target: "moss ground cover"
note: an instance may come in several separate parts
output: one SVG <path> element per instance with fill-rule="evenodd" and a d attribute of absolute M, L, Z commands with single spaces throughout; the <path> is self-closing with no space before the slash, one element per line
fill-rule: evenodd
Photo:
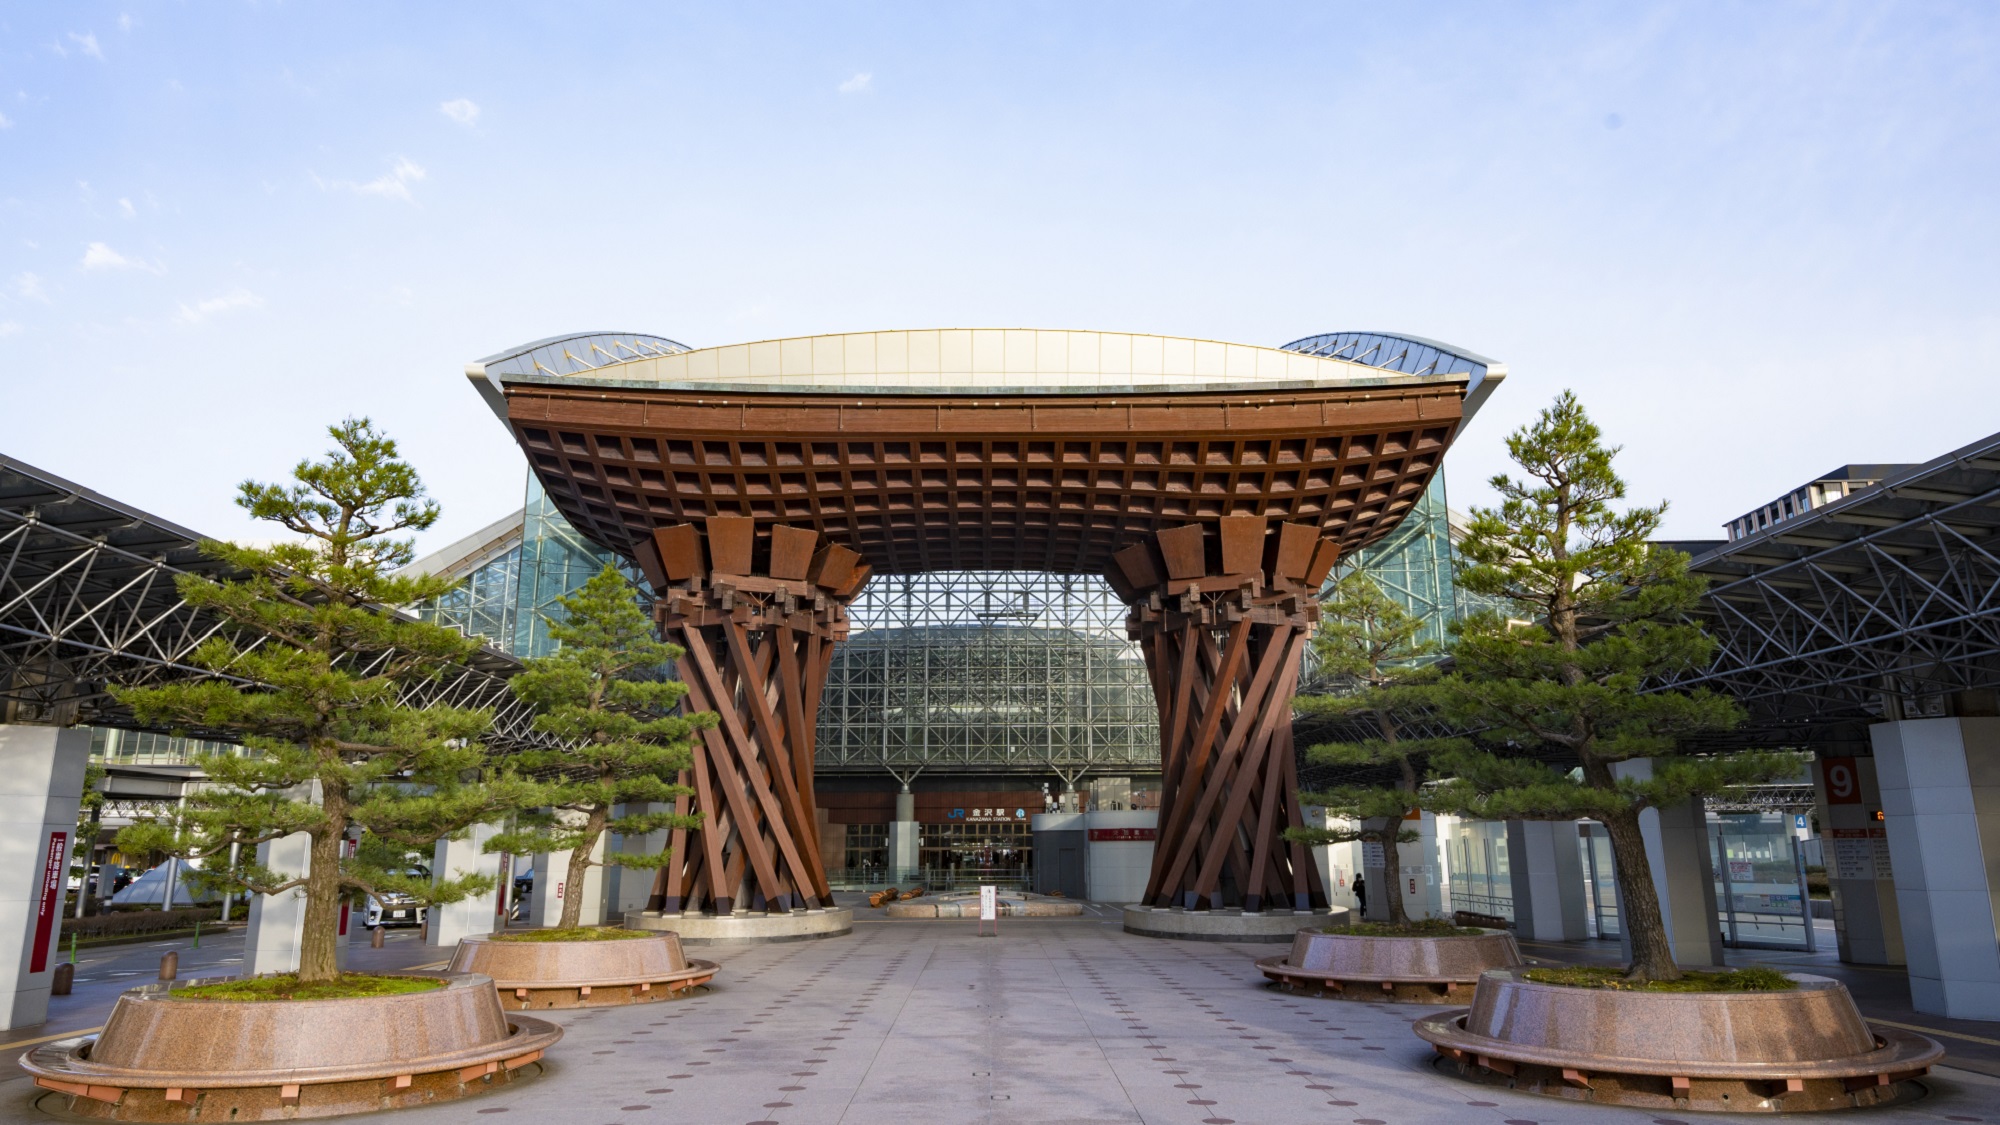
<path fill-rule="evenodd" d="M 1695 992 L 1748 992 L 1789 991 L 1797 988 L 1797 983 L 1780 971 L 1766 968 L 1750 968 L 1718 972 L 1686 970 L 1680 980 L 1641 982 L 1625 980 L 1623 969 L 1615 967 L 1573 967 L 1528 969 L 1522 975 L 1530 982 L 1586 988 L 1638 991 L 1686 993 Z"/>
<path fill-rule="evenodd" d="M 515 942 L 558 942 L 605 941 L 648 938 L 657 936 L 656 932 L 608 927 L 552 927 L 548 928 L 505 932 L 491 935 L 491 940 Z"/>
<path fill-rule="evenodd" d="M 1479 928 L 1461 927 L 1440 919 L 1428 919 L 1400 925 L 1371 922 L 1362 922 L 1322 928 L 1316 932 L 1333 935 L 1380 937 L 1460 937 L 1477 936 L 1490 932 Z"/>
<path fill-rule="evenodd" d="M 401 976 L 384 976 L 350 973 L 331 981 L 301 982 L 296 974 L 283 974 L 185 987 L 173 990 L 174 998 L 240 1001 L 318 1000 L 385 996 L 429 991 L 443 986 L 444 980 Z"/>

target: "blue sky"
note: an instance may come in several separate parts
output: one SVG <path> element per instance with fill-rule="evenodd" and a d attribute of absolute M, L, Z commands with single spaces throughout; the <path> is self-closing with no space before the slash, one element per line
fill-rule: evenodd
<path fill-rule="evenodd" d="M 470 531 L 520 503 L 521 458 L 462 378 L 463 363 L 536 337 L 587 328 L 656 332 L 696 346 L 826 331 L 939 326 L 1041 326 L 1143 331 L 1270 344 L 1336 329 L 1389 329 L 1442 339 L 1508 362 L 1513 377 L 1447 460 L 1455 506 L 1477 504 L 1503 459 L 1500 438 L 1568 386 L 1620 444 L 1635 499 L 1673 498 L 1669 534 L 1712 538 L 1721 522 L 1839 463 L 1925 459 L 2000 429 L 1993 356 L 2000 353 L 2000 6 L 1985 4 L 595 5 L 10 3 L 0 8 L 0 450 L 213 535 L 258 535 L 229 503 L 236 480 L 280 476 L 341 415 L 368 414 L 401 440 L 447 510 L 430 544 Z"/>

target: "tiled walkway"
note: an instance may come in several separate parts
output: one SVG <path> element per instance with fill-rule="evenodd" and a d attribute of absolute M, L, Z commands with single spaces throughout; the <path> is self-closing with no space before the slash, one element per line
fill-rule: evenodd
<path fill-rule="evenodd" d="M 975 937 L 975 922 L 860 922 L 848 939 L 706 951 L 724 966 L 712 990 L 687 1000 L 559 1017 L 570 1031 L 542 1077 L 478 1099 L 392 1115 L 409 1124 L 509 1120 L 590 1124 L 889 1122 L 1391 1123 L 1451 1122 L 1457 1125 L 1676 1120 L 1659 1114 L 1584 1106 L 1468 1084 L 1434 1071 L 1429 1050 L 1407 1030 L 1414 1008 L 1294 997 L 1264 988 L 1250 962 L 1272 948 L 1164 941 L 1127 936 L 1111 918 L 1005 921 L 1000 937 Z M 1865 1116 L 1869 1121 L 2000 1121 L 2000 1080 L 1954 1072 L 1937 1078 L 1929 1098 Z M 40 1120 L 24 1082 L 0 1083 L 0 1121 Z"/>

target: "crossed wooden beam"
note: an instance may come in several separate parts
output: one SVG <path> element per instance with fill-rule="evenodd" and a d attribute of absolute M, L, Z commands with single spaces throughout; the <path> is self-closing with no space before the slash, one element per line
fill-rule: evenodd
<path fill-rule="evenodd" d="M 707 815 L 701 828 L 672 830 L 670 863 L 659 871 L 647 910 L 667 912 L 783 911 L 827 906 L 832 900 L 818 843 L 813 787 L 813 760 L 817 710 L 836 642 L 847 637 L 846 605 L 869 579 L 870 569 L 856 553 L 809 530 L 777 524 L 760 543 L 752 517 L 713 516 L 701 522 L 660 528 L 637 551 L 642 569 L 656 590 L 655 614 L 664 638 L 687 652 L 678 662 L 691 711 L 715 711 L 720 722 L 703 733 L 683 782 L 694 790 L 693 808 Z M 676 800 L 676 813 L 690 812 L 690 797 Z"/>
<path fill-rule="evenodd" d="M 1161 819 L 1145 901 L 1197 910 L 1237 903 L 1254 912 L 1275 904 L 1303 910 L 1327 905 L 1326 893 L 1306 847 L 1282 839 L 1284 828 L 1302 826 L 1290 705 L 1306 644 L 1319 620 L 1315 594 L 1340 553 L 1313 525 L 1230 515 L 1214 525 L 1193 524 L 1158 531 L 1115 555 L 1107 578 L 1130 607 L 1127 630 L 1141 644 L 1160 710 L 1163 776 Z M 871 575 L 858 554 L 807 529 L 775 524 L 761 541 L 752 517 L 716 516 L 656 530 L 637 550 L 639 563 L 658 595 L 654 610 L 664 638 L 687 651 L 678 664 L 692 710 L 716 712 L 720 722 L 703 733 L 675 812 L 704 812 L 702 828 L 671 832 L 671 861 L 657 874 L 649 911 L 782 911 L 831 903 L 816 823 L 812 776 L 817 711 L 836 643 L 847 636 L 846 606 Z"/>
<path fill-rule="evenodd" d="M 1282 839 L 1284 829 L 1304 825 L 1299 801 L 1291 706 L 1304 649 L 1318 622 L 1317 592 L 1340 553 L 1312 524 L 1271 523 L 1259 516 L 1226 516 L 1210 529 L 1196 523 L 1165 530 L 1114 555 L 1108 578 L 1130 607 L 1128 632 L 1141 643 L 1160 709 L 1163 779 L 1160 821 L 1145 900 L 1153 905 L 1205 909 L 1237 901 L 1248 912 L 1276 904 L 1302 910 L 1327 905 L 1325 890 L 1306 846 Z"/>

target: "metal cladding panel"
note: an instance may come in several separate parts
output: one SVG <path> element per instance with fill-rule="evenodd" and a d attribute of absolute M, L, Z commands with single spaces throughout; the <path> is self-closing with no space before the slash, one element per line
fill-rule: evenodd
<path fill-rule="evenodd" d="M 1111 570 L 1120 574 L 1125 582 L 1132 587 L 1140 589 L 1152 588 L 1164 580 L 1160 562 L 1156 559 L 1153 547 L 1147 543 L 1140 543 L 1119 552 L 1113 556 L 1114 566 Z"/>
<path fill-rule="evenodd" d="M 1224 516 L 1219 522 L 1222 573 L 1228 574 L 1242 574 L 1257 571 L 1261 566 L 1267 527 L 1267 522 L 1262 516 Z"/>
<path fill-rule="evenodd" d="M 652 539 L 642 538 L 635 541 L 635 557 L 641 571 L 650 586 L 656 591 L 663 590 L 668 586 L 670 579 L 664 568 L 657 547 Z"/>
<path fill-rule="evenodd" d="M 1270 568 L 1273 576 L 1299 581 L 1304 579 L 1310 568 L 1318 537 L 1318 529 L 1309 525 L 1287 522 L 1280 527 Z"/>
<path fill-rule="evenodd" d="M 808 579 L 817 585 L 830 590 L 842 589 L 851 583 L 853 573 L 860 561 L 860 555 L 836 543 L 828 546 L 816 555 L 808 573 Z"/>
<path fill-rule="evenodd" d="M 755 521 L 749 517 L 729 516 L 709 516 L 706 521 L 711 564 L 715 572 L 736 575 L 750 575 L 753 571 L 752 561 L 755 538 Z"/>
<path fill-rule="evenodd" d="M 1327 540 L 1321 540 L 1315 550 L 1305 577 L 1305 585 L 1318 589 L 1342 554 L 1338 543 Z"/>
<path fill-rule="evenodd" d="M 692 524 L 676 524 L 655 529 L 652 538 L 665 573 L 670 581 L 683 581 L 705 574 L 705 569 L 702 563 L 702 549 L 698 530 Z"/>
<path fill-rule="evenodd" d="M 1202 577 L 1207 571 L 1202 527 L 1198 524 L 1190 524 L 1179 527 L 1161 530 L 1158 534 L 1159 549 L 1165 563 L 1168 577 L 1172 579 L 1190 579 Z"/>
<path fill-rule="evenodd" d="M 819 537 L 815 531 L 782 525 L 772 527 L 770 576 L 779 579 L 806 579 Z"/>

